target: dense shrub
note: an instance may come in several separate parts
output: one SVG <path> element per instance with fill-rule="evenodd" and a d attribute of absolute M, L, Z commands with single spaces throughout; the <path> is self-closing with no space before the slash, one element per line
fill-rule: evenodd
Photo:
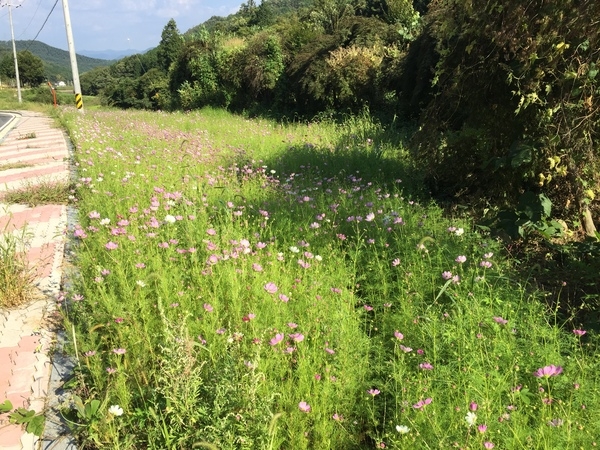
<path fill-rule="evenodd" d="M 265 32 L 258 34 L 248 41 L 247 45 L 237 56 L 233 61 L 232 70 L 238 74 L 241 88 L 237 95 L 243 103 L 260 102 L 272 99 L 274 91 L 278 81 L 284 70 L 284 57 L 280 42 L 278 37 Z"/>
<path fill-rule="evenodd" d="M 597 67 L 600 62 L 600 3 L 592 0 L 536 0 L 526 3 L 516 0 L 497 2 L 438 0 L 430 4 L 428 31 L 434 40 L 439 58 L 433 76 L 436 94 L 427 105 L 421 117 L 421 129 L 415 140 L 418 158 L 427 170 L 430 183 L 436 192 L 449 195 L 483 195 L 514 206 L 524 192 L 542 193 L 551 199 L 557 214 L 566 215 L 585 212 L 598 187 L 597 139 L 600 128 Z"/>

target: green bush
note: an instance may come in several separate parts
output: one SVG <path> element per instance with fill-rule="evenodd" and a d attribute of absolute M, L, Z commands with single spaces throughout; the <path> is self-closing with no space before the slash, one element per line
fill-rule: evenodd
<path fill-rule="evenodd" d="M 438 58 L 432 80 L 436 92 L 423 111 L 420 130 L 414 141 L 417 157 L 427 171 L 430 184 L 436 193 L 452 196 L 467 195 L 491 199 L 496 203 L 515 205 L 523 191 L 543 193 L 552 201 L 555 216 L 572 217 L 585 211 L 597 193 L 599 178 L 596 143 L 600 128 L 597 67 L 599 63 L 600 30 L 596 25 L 600 19 L 600 4 L 592 0 L 537 0 L 525 4 L 516 0 L 500 2 L 461 2 L 442 0 L 432 4 L 428 16 L 428 31 L 433 39 Z"/>

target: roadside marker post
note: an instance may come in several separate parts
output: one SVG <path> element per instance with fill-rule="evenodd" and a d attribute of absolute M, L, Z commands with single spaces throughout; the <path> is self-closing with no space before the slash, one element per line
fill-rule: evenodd
<path fill-rule="evenodd" d="M 72 71 L 75 97 L 75 103 L 78 110 L 83 113 L 84 111 L 83 106 L 83 102 L 79 78 L 76 55 L 73 38 L 68 4 L 68 0 L 62 0 L 65 24 Z"/>

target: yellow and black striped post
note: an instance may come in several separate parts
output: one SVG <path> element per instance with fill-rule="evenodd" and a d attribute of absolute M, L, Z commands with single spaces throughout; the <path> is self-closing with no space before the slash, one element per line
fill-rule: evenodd
<path fill-rule="evenodd" d="M 83 103 L 82 94 L 80 93 L 76 93 L 75 96 L 75 100 L 76 108 L 79 110 L 83 109 Z"/>

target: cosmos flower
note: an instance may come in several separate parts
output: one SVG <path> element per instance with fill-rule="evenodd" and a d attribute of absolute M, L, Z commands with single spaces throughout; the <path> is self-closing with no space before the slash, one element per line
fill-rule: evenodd
<path fill-rule="evenodd" d="M 533 373 L 535 377 L 542 378 L 548 378 L 552 376 L 556 376 L 562 373 L 564 369 L 560 366 L 550 365 L 538 369 L 538 370 Z"/>

